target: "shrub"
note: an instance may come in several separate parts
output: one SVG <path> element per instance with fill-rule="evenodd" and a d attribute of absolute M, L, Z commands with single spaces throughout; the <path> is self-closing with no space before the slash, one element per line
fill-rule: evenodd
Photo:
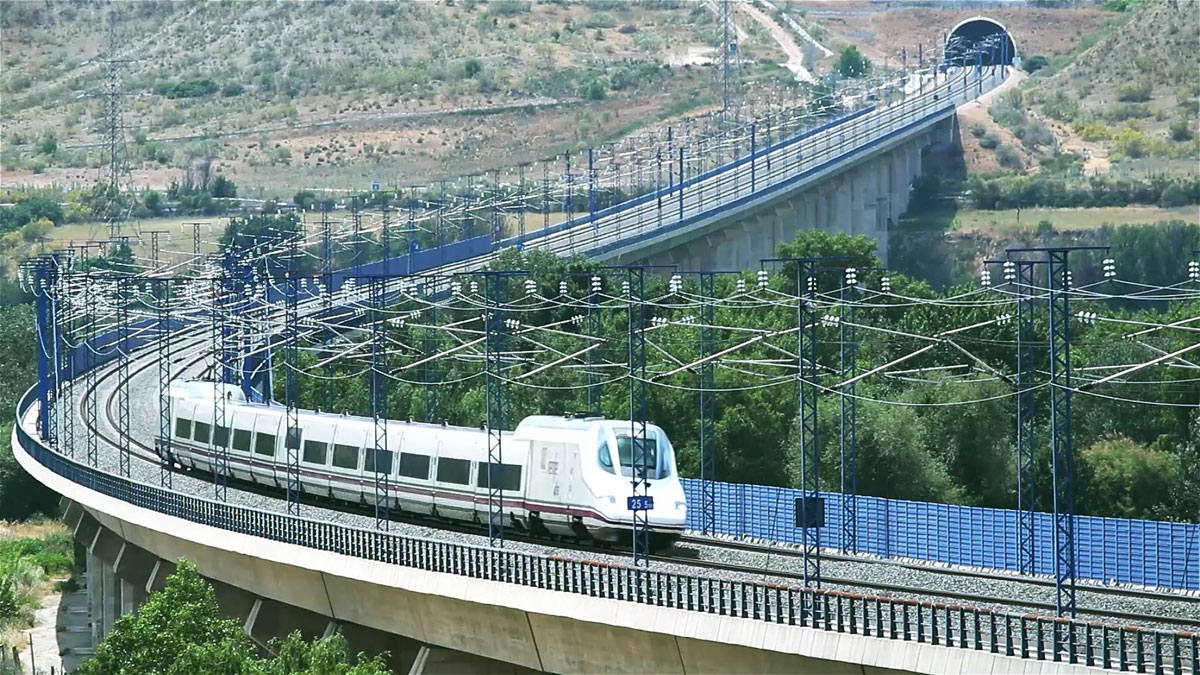
<path fill-rule="evenodd" d="M 859 51 L 856 46 L 851 45 L 843 49 L 835 66 L 836 71 L 843 77 L 852 78 L 864 76 L 871 70 L 871 62 L 863 55 Z"/>
<path fill-rule="evenodd" d="M 996 149 L 1001 143 L 1000 138 L 993 134 L 986 134 L 980 138 L 980 145 L 987 149 Z"/>
<path fill-rule="evenodd" d="M 1104 114 L 1105 118 L 1111 121 L 1120 122 L 1132 119 L 1142 119 L 1151 117 L 1153 113 L 1145 103 L 1125 103 L 1110 107 Z"/>
<path fill-rule="evenodd" d="M 1159 199 L 1158 206 L 1165 208 L 1172 208 L 1187 205 L 1189 201 L 1186 191 L 1179 185 L 1172 183 L 1163 190 Z"/>
<path fill-rule="evenodd" d="M 1169 131 L 1171 139 L 1178 142 L 1183 142 L 1190 141 L 1194 135 L 1190 128 L 1190 123 L 1186 120 L 1177 120 L 1170 123 L 1169 127 Z"/>
<path fill-rule="evenodd" d="M 1147 82 L 1141 82 L 1139 83 L 1129 83 L 1118 87 L 1117 96 L 1118 101 L 1125 102 L 1145 102 L 1150 100 L 1152 88 L 1151 84 Z"/>
<path fill-rule="evenodd" d="M 476 58 L 469 58 L 462 64 L 460 72 L 463 79 L 468 79 L 473 78 L 482 73 L 484 67 L 481 61 Z"/>
<path fill-rule="evenodd" d="M 1044 55 L 1037 55 L 1026 58 L 1022 64 L 1022 69 L 1029 73 L 1033 73 L 1049 65 L 1049 60 Z"/>
<path fill-rule="evenodd" d="M 986 127 L 984 124 L 976 122 L 971 124 L 969 128 L 970 132 L 974 137 L 979 138 L 983 136 L 986 132 Z"/>
<path fill-rule="evenodd" d="M 634 24 L 626 24 L 621 26 L 618 30 L 619 33 L 624 34 L 633 34 L 638 32 L 638 27 Z"/>
<path fill-rule="evenodd" d="M 607 12 L 600 11 L 594 12 L 588 15 L 584 22 L 585 27 L 591 29 L 600 29 L 613 28 L 617 26 L 617 22 L 614 16 Z"/>
<path fill-rule="evenodd" d="M 593 101 L 597 101 L 604 100 L 607 95 L 606 87 L 602 81 L 598 79 L 594 79 L 586 86 L 584 94 L 586 99 Z"/>
<path fill-rule="evenodd" d="M 1107 126 L 1099 122 L 1090 122 L 1077 129 L 1077 132 L 1083 140 L 1090 141 L 1097 141 L 1108 140 L 1111 138 L 1111 134 Z"/>
<path fill-rule="evenodd" d="M 1114 139 L 1115 146 L 1117 151 L 1130 158 L 1140 158 L 1146 155 L 1150 145 L 1149 138 L 1139 131 L 1131 128 L 1126 128 L 1117 133 Z"/>
<path fill-rule="evenodd" d="M 1034 149 L 1042 146 L 1053 145 L 1055 138 L 1053 132 L 1044 124 L 1039 121 L 1031 120 L 1017 130 L 1016 135 L 1027 148 Z"/>
<path fill-rule="evenodd" d="M 1002 167 L 1009 168 L 1018 169 L 1022 167 L 1022 162 L 1019 154 L 1010 146 L 1006 145 L 1002 145 L 995 150 L 998 161 Z"/>
<path fill-rule="evenodd" d="M 530 0 L 491 0 L 488 5 L 488 13 L 504 16 L 510 16 L 529 12 L 532 4 Z"/>
<path fill-rule="evenodd" d="M 245 87 L 239 83 L 227 83 L 221 90 L 222 96 L 227 98 L 239 96 L 244 93 Z"/>

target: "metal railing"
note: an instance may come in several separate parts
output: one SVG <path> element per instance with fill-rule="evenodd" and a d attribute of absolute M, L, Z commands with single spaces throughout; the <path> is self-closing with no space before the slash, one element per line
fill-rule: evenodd
<path fill-rule="evenodd" d="M 1200 635 L 1187 632 L 1174 632 L 994 611 L 989 609 L 757 582 L 722 580 L 649 569 L 421 539 L 233 505 L 161 489 L 80 464 L 51 450 L 29 434 L 22 421 L 36 401 L 36 389 L 29 389 L 18 404 L 15 432 L 20 447 L 42 466 L 68 480 L 137 507 L 242 534 L 410 568 L 574 594 L 856 635 L 980 651 L 1018 658 L 1071 663 L 1116 670 L 1180 675 L 1195 672 L 1200 659 Z"/>

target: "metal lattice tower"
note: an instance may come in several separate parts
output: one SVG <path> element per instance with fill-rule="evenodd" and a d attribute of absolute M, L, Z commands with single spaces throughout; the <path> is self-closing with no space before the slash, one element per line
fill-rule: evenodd
<path fill-rule="evenodd" d="M 592 349 L 586 354 L 587 374 L 587 408 L 590 413 L 598 416 L 603 414 L 602 393 L 604 376 L 598 371 L 598 366 L 602 360 L 597 349 Z M 602 330 L 602 277 L 593 275 L 590 280 L 587 311 L 587 335 L 594 339 L 600 338 Z"/>
<path fill-rule="evenodd" d="M 213 361 L 212 372 L 214 404 L 213 413 L 213 434 L 217 428 L 228 427 L 226 417 L 226 399 L 223 387 L 228 369 L 224 361 L 225 350 L 222 343 L 225 332 L 224 326 L 230 309 L 228 297 L 226 293 L 228 288 L 223 278 L 214 278 L 210 283 L 210 290 L 212 297 L 211 322 L 212 356 Z M 227 500 L 227 489 L 229 474 L 228 447 L 214 447 L 214 465 L 213 478 L 215 498 L 221 501 Z M 223 271 L 224 275 L 230 274 L 227 266 Z"/>
<path fill-rule="evenodd" d="M 423 369 L 425 416 L 427 422 L 433 424 L 438 423 L 439 403 L 439 378 L 438 359 L 434 357 L 439 353 L 440 343 L 437 324 L 439 319 L 438 304 L 433 300 L 436 293 L 436 283 L 431 280 L 426 282 L 426 294 L 431 301 L 424 318 L 425 327 L 424 331 L 423 357 L 425 361 Z"/>
<path fill-rule="evenodd" d="M 805 587 L 821 587 L 821 564 L 820 527 L 808 526 L 819 519 L 819 513 L 813 513 L 814 509 L 819 509 L 819 486 L 820 452 L 818 444 L 817 413 L 817 325 L 815 309 L 815 265 L 812 259 L 797 260 L 797 310 L 799 347 L 798 354 L 798 396 L 801 466 L 801 491 L 802 547 L 804 567 L 803 580 Z"/>
<path fill-rule="evenodd" d="M 713 360 L 706 357 L 714 353 L 714 320 L 715 272 L 701 272 L 699 276 L 699 293 L 703 299 L 700 312 L 699 343 L 698 357 L 704 361 L 700 364 L 699 381 L 700 448 L 701 460 L 700 474 L 701 481 L 701 524 L 703 533 L 711 535 L 716 533 L 715 465 L 716 461 L 715 384 Z"/>
<path fill-rule="evenodd" d="M 86 459 L 88 466 L 96 467 L 98 459 L 98 438 L 94 430 L 98 428 L 97 401 L 97 361 L 98 337 L 100 333 L 96 297 L 98 292 L 96 279 L 89 274 L 85 279 L 84 300 L 86 321 L 90 327 L 84 339 L 90 340 L 90 346 L 84 346 L 85 364 L 85 389 L 83 418 L 86 444 Z"/>
<path fill-rule="evenodd" d="M 634 565 L 649 566 L 650 542 L 647 505 L 649 483 L 647 476 L 649 472 L 646 427 L 648 415 L 648 395 L 647 390 L 644 285 L 645 269 L 637 267 L 627 269 L 629 286 L 628 306 L 628 364 L 631 459 L 631 479 L 632 549 Z"/>
<path fill-rule="evenodd" d="M 299 328 L 298 324 L 299 276 L 297 269 L 298 247 L 298 235 L 294 234 L 289 240 L 286 279 L 285 321 L 284 332 L 286 430 L 285 443 L 287 462 L 287 505 L 289 514 L 299 515 L 301 494 L 300 464 L 299 389 Z M 265 394 L 269 397 L 269 389 Z"/>
<path fill-rule="evenodd" d="M 858 463 L 856 383 L 852 382 L 839 390 L 840 416 L 840 441 L 842 529 L 842 551 L 857 552 L 857 514 L 858 508 L 857 489 Z M 852 267 L 846 271 L 846 279 L 840 290 L 840 301 L 843 309 L 839 323 L 840 357 L 840 375 L 844 382 L 853 378 L 856 372 L 857 353 L 856 308 L 855 302 L 857 279 L 855 272 Z"/>
<path fill-rule="evenodd" d="M 55 365 L 52 359 L 55 339 L 52 302 L 53 269 L 49 259 L 44 257 L 39 257 L 32 262 L 32 285 L 35 298 L 36 322 L 38 341 L 36 348 L 38 371 L 40 401 L 38 419 L 38 429 L 40 438 L 48 443 L 53 442 L 55 429 L 52 423 L 54 404 L 53 370 Z"/>
<path fill-rule="evenodd" d="M 1074 462 L 1071 406 L 1072 400 L 1071 384 L 1070 323 L 1068 274 L 1068 253 L 1064 250 L 1050 250 L 1049 255 L 1048 276 L 1050 295 L 1050 353 L 1052 462 L 1054 490 L 1054 529 L 1055 573 L 1057 590 L 1055 614 L 1074 618 L 1076 611 L 1074 522 Z"/>
<path fill-rule="evenodd" d="M 390 525 L 390 498 L 388 477 L 392 463 L 387 440 L 387 419 L 388 413 L 387 388 L 387 318 L 384 311 L 386 306 L 386 277 L 374 277 L 370 279 L 371 335 L 371 377 L 372 411 L 374 434 L 371 468 L 373 475 L 375 522 L 376 529 L 387 530 Z"/>
<path fill-rule="evenodd" d="M 160 486 L 167 488 L 172 488 L 171 403 L 170 391 L 171 373 L 170 362 L 171 356 L 170 313 L 171 291 L 171 280 L 164 278 L 154 279 L 156 310 L 156 320 L 158 331 L 158 383 L 159 431 L 156 441 L 156 447 L 160 460 Z"/>
<path fill-rule="evenodd" d="M 63 318 L 58 322 L 59 342 L 59 369 L 60 385 L 58 398 L 60 402 L 61 428 L 60 450 L 73 459 L 75 452 L 75 400 L 74 395 L 75 361 L 72 344 L 77 338 L 75 334 L 75 318 L 73 288 L 71 282 L 74 277 L 67 274 L 71 260 L 68 256 L 59 258 L 60 264 L 59 270 L 58 311 Z"/>
<path fill-rule="evenodd" d="M 131 301 L 129 295 L 131 288 L 136 288 L 129 277 L 122 276 L 117 278 L 117 301 L 119 348 L 120 354 L 119 359 L 117 393 L 117 430 L 119 442 L 119 475 L 127 478 L 130 474 L 130 385 L 129 365 L 130 361 L 130 328 L 129 305 Z"/>
<path fill-rule="evenodd" d="M 108 13 L 107 33 L 104 57 L 98 60 L 104 64 L 104 82 L 101 90 L 105 101 L 105 125 L 107 161 L 102 170 L 100 183 L 107 185 L 106 192 L 107 203 L 104 210 L 109 239 L 117 239 L 123 235 L 122 223 L 128 218 L 131 206 L 124 203 L 121 196 L 123 184 L 128 185 L 131 180 L 125 136 L 125 126 L 123 118 L 123 100 L 125 95 L 122 78 L 122 69 L 129 60 L 117 58 L 118 42 L 116 34 L 117 12 L 111 9 Z"/>
<path fill-rule="evenodd" d="M 485 311 L 485 324 L 486 392 L 488 459 L 486 471 L 486 486 L 488 497 L 488 528 L 489 546 L 502 547 L 504 540 L 505 519 L 503 499 L 505 472 L 503 461 L 503 430 L 507 422 L 508 395 L 506 383 L 503 376 L 503 355 L 505 347 L 506 325 L 503 309 L 506 299 L 507 277 L 522 273 L 516 272 L 491 272 L 484 275 L 486 300 Z"/>
<path fill-rule="evenodd" d="M 721 17 L 723 42 L 721 50 L 722 54 L 722 68 L 721 72 L 722 94 L 722 117 L 723 127 L 733 122 L 736 118 L 736 111 L 732 110 L 737 104 L 736 100 L 740 90 L 740 50 L 733 18 L 735 8 L 733 0 L 721 0 L 720 11 Z"/>
<path fill-rule="evenodd" d="M 1034 262 L 1018 260 L 1015 264 L 1018 297 L 1017 306 L 1017 432 L 1018 504 L 1017 514 L 1018 562 L 1021 574 L 1033 574 L 1035 570 L 1035 530 L 1036 470 L 1035 420 L 1036 392 L 1034 388 L 1036 369 L 1035 346 L 1036 335 L 1034 318 L 1035 283 Z"/>
<path fill-rule="evenodd" d="M 333 305 L 333 259 L 331 224 L 329 217 L 331 203 L 327 200 L 322 202 L 321 231 L 321 245 L 322 249 L 321 272 L 324 287 L 321 299 L 322 315 L 329 318 Z M 335 365 L 331 362 L 325 365 L 325 403 L 327 411 L 332 411 L 335 405 Z"/>

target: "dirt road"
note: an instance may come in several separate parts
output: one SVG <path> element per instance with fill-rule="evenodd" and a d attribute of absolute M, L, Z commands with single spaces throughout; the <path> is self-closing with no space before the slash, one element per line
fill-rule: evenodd
<path fill-rule="evenodd" d="M 781 65 L 793 73 L 799 81 L 808 83 L 815 82 L 813 75 L 804 65 L 804 57 L 802 49 L 798 46 L 791 34 L 760 9 L 748 2 L 737 3 L 737 8 L 748 15 L 767 30 L 775 41 L 788 57 L 787 61 Z"/>

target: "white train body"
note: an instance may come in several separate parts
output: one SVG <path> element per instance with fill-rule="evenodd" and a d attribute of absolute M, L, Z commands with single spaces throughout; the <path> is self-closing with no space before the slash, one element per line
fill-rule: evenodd
<path fill-rule="evenodd" d="M 633 514 L 627 509 L 634 461 L 629 421 L 533 415 L 502 436 L 502 494 L 506 522 L 521 528 L 572 537 L 588 536 L 605 542 L 629 538 Z M 407 513 L 486 523 L 488 514 L 487 462 L 489 437 L 483 429 L 389 420 L 387 424 L 387 453 L 384 457 L 392 508 Z M 214 383 L 201 381 L 182 381 L 171 383 L 172 453 L 181 466 L 212 472 L 217 444 L 228 441 L 229 470 L 234 478 L 285 490 L 287 482 L 286 424 L 284 407 L 247 402 L 238 388 L 224 384 L 226 429 L 214 428 Z M 362 504 L 375 503 L 374 443 L 375 425 L 371 418 L 304 411 L 299 411 L 301 485 L 306 494 Z M 655 504 L 648 517 L 652 538 L 658 546 L 679 539 L 686 521 L 686 502 L 668 437 L 657 425 L 647 425 L 648 492 Z"/>

